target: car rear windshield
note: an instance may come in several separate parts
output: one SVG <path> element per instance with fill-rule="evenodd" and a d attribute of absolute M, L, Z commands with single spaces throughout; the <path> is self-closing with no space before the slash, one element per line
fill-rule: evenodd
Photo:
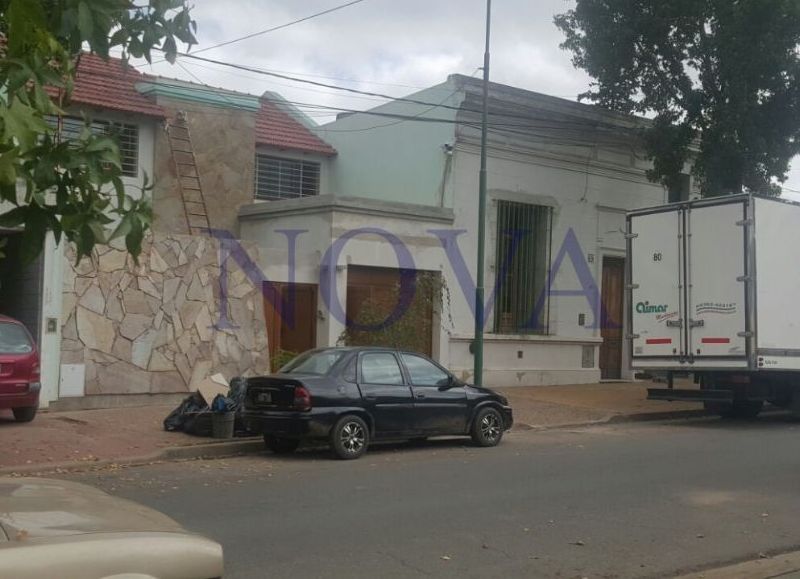
<path fill-rule="evenodd" d="M 0 354 L 22 354 L 32 352 L 33 346 L 27 333 L 23 327 L 17 324 L 7 323 L 0 322 Z"/>
<path fill-rule="evenodd" d="M 344 355 L 344 351 L 332 350 L 321 350 L 323 351 L 309 352 L 302 354 L 291 361 L 280 369 L 280 373 L 326 375 L 338 360 Z"/>

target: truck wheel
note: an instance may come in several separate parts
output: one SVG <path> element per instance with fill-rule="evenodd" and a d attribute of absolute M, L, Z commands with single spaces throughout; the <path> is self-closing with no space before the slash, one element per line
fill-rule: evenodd
<path fill-rule="evenodd" d="M 760 413 L 763 407 L 763 401 L 739 400 L 735 400 L 730 404 L 719 402 L 704 402 L 704 408 L 708 411 L 716 414 L 723 418 L 732 419 L 753 419 Z"/>

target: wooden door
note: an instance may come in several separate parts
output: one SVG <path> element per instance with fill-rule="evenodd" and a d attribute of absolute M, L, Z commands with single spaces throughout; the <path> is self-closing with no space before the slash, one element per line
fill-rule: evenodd
<path fill-rule="evenodd" d="M 346 311 L 349 325 L 355 322 L 371 325 L 388 318 L 397 307 L 402 274 L 400 269 L 363 266 L 348 266 Z M 412 320 L 414 312 L 418 317 L 411 323 L 416 324 L 418 332 L 412 344 L 389 342 L 383 342 L 381 337 L 386 337 L 390 334 L 397 339 L 390 327 L 383 331 L 375 330 L 376 335 L 360 335 L 356 331 L 349 342 L 353 345 L 377 345 L 406 348 L 416 350 L 431 356 L 433 332 L 433 311 L 431 294 L 424 295 L 425 288 L 417 284 L 412 302 L 395 323 Z M 370 310 L 370 318 L 377 321 L 364 322 L 359 316 L 367 304 Z"/>
<path fill-rule="evenodd" d="M 600 348 L 600 366 L 602 379 L 620 379 L 622 368 L 622 353 L 624 326 L 623 319 L 625 264 L 624 258 L 604 257 L 602 271 L 601 314 L 601 334 L 603 342 Z"/>
<path fill-rule="evenodd" d="M 291 311 L 283 312 L 284 306 L 290 306 L 289 296 L 290 284 L 273 282 L 263 286 L 265 318 L 268 336 L 270 359 L 274 359 L 279 352 L 301 353 L 305 351 L 316 347 L 317 305 L 317 284 L 294 284 L 294 306 Z"/>

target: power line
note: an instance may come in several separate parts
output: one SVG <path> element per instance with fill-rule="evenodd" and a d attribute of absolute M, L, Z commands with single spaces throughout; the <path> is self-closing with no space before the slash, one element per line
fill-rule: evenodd
<path fill-rule="evenodd" d="M 343 9 L 362 2 L 365 0 L 353 0 L 351 1 L 331 8 L 293 21 L 256 32 L 237 38 L 226 41 L 204 48 L 194 51 L 195 54 L 246 40 L 289 27 L 312 19 L 321 16 Z"/>
<path fill-rule="evenodd" d="M 370 96 L 400 102 L 405 102 L 425 106 L 434 106 L 434 103 L 419 100 L 406 97 L 396 97 L 386 94 L 349 88 L 290 76 L 268 71 L 254 67 L 207 58 L 186 53 L 178 53 L 183 57 L 264 75 L 283 79 L 357 94 Z M 562 128 L 569 124 L 585 129 L 588 125 L 596 129 L 604 129 L 618 133 L 626 133 L 630 130 L 610 123 L 598 122 L 593 123 L 569 121 L 559 121 L 551 128 Z M 515 118 L 527 120 L 542 120 L 532 116 L 509 113 L 500 113 L 499 116 L 509 118 Z M 442 108 L 463 112 L 481 113 L 476 109 L 468 109 L 462 106 L 438 105 Z M 368 111 L 355 111 L 367 114 Z"/>
<path fill-rule="evenodd" d="M 263 68 L 262 70 L 266 72 L 271 72 L 302 77 L 309 77 L 361 84 L 384 86 L 422 90 L 429 88 L 423 86 L 403 84 L 399 83 L 391 83 L 369 80 L 331 76 L 311 73 L 291 71 Z M 206 66 L 196 62 L 192 65 L 203 67 L 207 69 L 228 74 L 242 78 L 252 79 L 256 77 L 249 75 L 243 75 L 232 72 Z"/>
<path fill-rule="evenodd" d="M 494 134 L 516 135 L 537 138 L 550 144 L 570 146 L 584 146 L 586 142 L 584 135 L 587 129 L 598 128 L 585 125 L 571 129 L 567 124 L 505 123 L 491 120 L 488 125 Z M 321 112 L 352 113 L 391 119 L 396 122 L 386 124 L 390 126 L 405 121 L 410 121 L 446 124 L 477 128 L 479 122 L 449 118 L 428 117 L 370 110 L 365 111 L 336 106 L 263 97 L 255 97 L 278 105 L 290 104 L 306 114 L 310 112 Z M 220 90 L 206 85 L 194 74 L 184 68 L 200 84 L 194 89 L 220 95 Z M 630 148 L 630 142 L 619 137 L 611 137 L 607 135 L 605 140 L 606 144 L 614 144 Z M 328 129 L 319 126 L 318 130 L 321 135 L 342 132 L 358 132 L 352 129 Z M 549 134 L 535 131 L 553 129 L 560 131 L 558 135 Z M 163 83 L 167 86 L 181 87 L 185 85 Z M 383 125 L 364 128 L 364 130 L 379 128 Z M 442 105 L 428 103 L 434 108 Z"/>

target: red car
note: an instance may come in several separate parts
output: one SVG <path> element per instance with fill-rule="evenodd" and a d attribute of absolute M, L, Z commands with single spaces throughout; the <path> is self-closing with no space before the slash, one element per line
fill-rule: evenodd
<path fill-rule="evenodd" d="M 34 419 L 38 406 L 41 386 L 40 379 L 40 357 L 35 342 L 23 324 L 13 319 L 0 315 L 0 409 L 12 409 L 15 419 L 19 422 L 28 422 Z"/>

